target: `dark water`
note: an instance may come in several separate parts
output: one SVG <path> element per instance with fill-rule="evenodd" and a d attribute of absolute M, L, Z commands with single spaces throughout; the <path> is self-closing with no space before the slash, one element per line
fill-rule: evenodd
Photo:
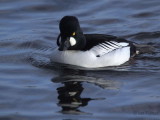
<path fill-rule="evenodd" d="M 160 34 L 160 0 L 100 0 L 78 0 L 0 0 L 0 120 L 85 120 L 101 120 L 159 120 L 160 118 Z M 58 26 L 59 20 L 65 15 L 74 15 L 78 17 L 85 33 L 99 33 L 110 34 L 118 36 L 122 36 L 132 41 L 142 44 L 148 44 L 155 48 L 153 52 L 140 55 L 130 61 L 127 65 L 100 70 L 72 70 L 63 66 L 57 67 L 50 65 L 49 59 L 56 44 L 56 38 L 59 33 Z"/>

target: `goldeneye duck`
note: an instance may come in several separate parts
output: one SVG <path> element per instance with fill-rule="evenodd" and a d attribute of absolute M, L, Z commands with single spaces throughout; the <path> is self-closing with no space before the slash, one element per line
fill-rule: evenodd
<path fill-rule="evenodd" d="M 94 68 L 112 66 L 118 66 L 123 64 L 128 61 L 129 61 L 130 58 L 136 54 L 136 48 L 134 44 L 133 43 L 122 38 L 119 38 L 115 36 L 102 34 L 83 34 L 83 32 L 80 26 L 78 19 L 74 16 L 64 16 L 60 21 L 59 27 L 60 31 L 60 33 L 57 39 L 57 42 L 58 48 L 55 49 L 53 53 L 53 57 L 52 57 L 51 61 L 58 63 L 60 63 L 74 65 L 82 67 L 90 68 Z"/>

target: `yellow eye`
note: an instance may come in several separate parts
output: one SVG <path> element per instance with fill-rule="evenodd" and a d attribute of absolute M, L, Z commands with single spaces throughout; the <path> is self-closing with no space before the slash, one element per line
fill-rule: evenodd
<path fill-rule="evenodd" d="M 75 32 L 74 31 L 72 35 L 75 36 Z"/>

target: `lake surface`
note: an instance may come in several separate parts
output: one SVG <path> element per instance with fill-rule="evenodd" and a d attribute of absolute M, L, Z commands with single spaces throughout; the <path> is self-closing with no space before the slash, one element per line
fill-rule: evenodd
<path fill-rule="evenodd" d="M 160 34 L 160 0 L 100 0 L 42 0 L 0 0 L 0 120 L 107 120 L 160 120 Z M 139 55 L 126 64 L 119 67 L 113 67 L 101 69 L 89 70 L 73 68 L 69 68 L 65 66 L 54 65 L 50 64 L 50 59 L 52 52 L 56 46 L 56 39 L 59 33 L 58 25 L 61 18 L 66 15 L 74 15 L 78 17 L 84 33 L 98 33 L 109 34 L 123 37 L 139 44 L 146 44 L 155 48 L 152 52 Z"/>

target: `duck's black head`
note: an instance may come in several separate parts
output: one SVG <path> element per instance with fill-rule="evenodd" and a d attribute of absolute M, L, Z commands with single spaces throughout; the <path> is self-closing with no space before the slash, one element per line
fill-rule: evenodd
<path fill-rule="evenodd" d="M 77 18 L 73 16 L 66 16 L 62 18 L 59 25 L 60 33 L 60 34 L 57 39 L 57 45 L 59 46 L 59 50 L 61 51 L 66 50 L 82 50 L 85 46 L 86 41 L 85 36 L 84 36 L 79 24 L 79 22 Z"/>

